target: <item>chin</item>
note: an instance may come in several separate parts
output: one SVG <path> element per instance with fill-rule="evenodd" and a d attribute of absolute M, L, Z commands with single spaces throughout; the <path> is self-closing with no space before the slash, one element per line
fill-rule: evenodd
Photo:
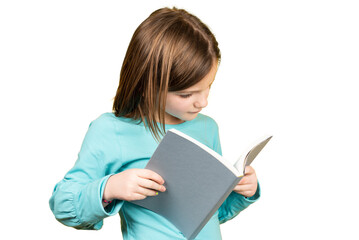
<path fill-rule="evenodd" d="M 198 113 L 189 113 L 186 117 L 182 118 L 184 121 L 190 121 L 194 119 L 198 116 Z"/>

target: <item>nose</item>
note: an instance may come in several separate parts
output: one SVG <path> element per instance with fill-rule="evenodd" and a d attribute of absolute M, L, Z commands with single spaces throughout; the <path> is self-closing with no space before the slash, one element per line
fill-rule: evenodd
<path fill-rule="evenodd" d="M 197 108 L 201 108 L 201 109 L 206 107 L 208 104 L 208 99 L 207 101 L 208 95 L 209 94 L 201 94 L 197 100 L 195 101 L 194 106 Z"/>

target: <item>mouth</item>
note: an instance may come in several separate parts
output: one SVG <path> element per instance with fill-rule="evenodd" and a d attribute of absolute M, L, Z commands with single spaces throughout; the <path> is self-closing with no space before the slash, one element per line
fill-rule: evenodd
<path fill-rule="evenodd" d="M 192 114 L 196 114 L 200 112 L 200 110 L 199 111 L 191 112 L 188 113 Z"/>

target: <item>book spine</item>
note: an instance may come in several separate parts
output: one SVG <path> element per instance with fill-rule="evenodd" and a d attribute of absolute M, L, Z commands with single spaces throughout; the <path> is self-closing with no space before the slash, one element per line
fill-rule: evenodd
<path fill-rule="evenodd" d="M 207 223 L 209 220 L 219 208 L 227 198 L 233 190 L 234 188 L 238 183 L 242 177 L 238 177 L 233 183 L 233 184 L 228 187 L 228 188 L 217 202 L 217 203 L 203 220 L 201 224 L 198 227 L 193 233 L 192 235 L 188 237 L 188 240 L 193 240 L 198 234 L 201 230 Z"/>

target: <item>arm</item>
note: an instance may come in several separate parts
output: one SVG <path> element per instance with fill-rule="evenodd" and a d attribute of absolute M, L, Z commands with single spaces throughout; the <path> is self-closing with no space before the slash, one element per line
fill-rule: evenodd
<path fill-rule="evenodd" d="M 260 189 L 256 175 L 254 169 L 250 166 L 246 167 L 246 171 L 245 175 L 235 187 L 232 192 L 219 209 L 219 220 L 221 224 L 237 216 L 240 212 L 259 199 L 260 195 Z"/>
<path fill-rule="evenodd" d="M 106 161 L 110 158 L 105 150 L 112 139 L 110 134 L 111 126 L 108 122 L 104 122 L 100 120 L 95 120 L 90 126 L 84 140 L 75 165 L 55 187 L 52 196 L 49 201 L 50 207 L 54 214 L 57 220 L 65 225 L 81 229 L 101 229 L 104 218 L 116 214 L 122 206 L 123 201 L 115 201 L 104 209 L 102 205 L 102 197 L 104 189 L 108 180 L 111 175 L 106 175 L 105 169 Z"/>
<path fill-rule="evenodd" d="M 54 214 L 57 220 L 66 225 L 80 229 L 101 229 L 104 218 L 118 213 L 123 204 L 123 200 L 129 201 L 157 195 L 157 191 L 165 191 L 165 187 L 162 185 L 164 181 L 160 176 L 152 171 L 144 169 L 130 169 L 114 174 L 108 169 L 116 162 L 116 166 L 115 171 L 121 168 L 123 159 L 121 148 L 114 123 L 105 118 L 100 118 L 92 122 L 83 142 L 77 161 L 74 166 L 66 175 L 62 181 L 57 184 L 50 200 L 50 207 Z M 113 201 L 109 204 L 104 204 L 102 200 Z"/>

